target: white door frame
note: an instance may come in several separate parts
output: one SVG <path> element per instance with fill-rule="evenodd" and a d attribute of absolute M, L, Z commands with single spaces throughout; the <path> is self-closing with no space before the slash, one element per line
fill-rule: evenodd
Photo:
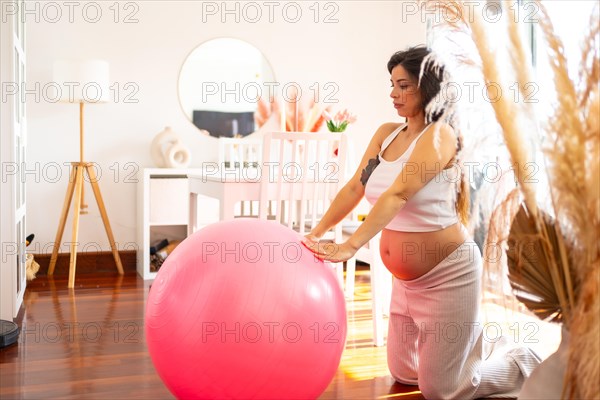
<path fill-rule="evenodd" d="M 26 134 L 25 106 L 23 102 L 22 85 L 25 81 L 25 23 L 21 18 L 24 5 L 23 1 L 15 1 L 10 3 L 16 12 L 13 16 L 8 11 L 2 15 L 3 20 L 0 26 L 0 80 L 3 86 L 1 92 L 3 97 L 0 101 L 0 210 L 1 214 L 0 223 L 0 318 L 11 321 L 17 315 L 22 303 L 26 285 L 25 262 L 26 212 L 25 183 L 20 172 L 24 166 L 27 135 Z"/>

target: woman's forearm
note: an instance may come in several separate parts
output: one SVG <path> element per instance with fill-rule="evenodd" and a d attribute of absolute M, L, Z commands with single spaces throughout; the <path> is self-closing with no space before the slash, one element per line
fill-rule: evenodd
<path fill-rule="evenodd" d="M 350 246 L 356 250 L 360 248 L 364 245 L 379 232 L 385 228 L 398 212 L 404 207 L 406 200 L 403 196 L 388 192 L 384 192 L 373 207 L 365 220 L 347 241 Z"/>
<path fill-rule="evenodd" d="M 310 232 L 318 237 L 320 237 L 332 227 L 339 223 L 341 221 L 355 208 L 363 197 L 364 191 L 358 191 L 354 189 L 351 184 L 346 184 L 338 193 L 325 214 L 317 226 Z"/>

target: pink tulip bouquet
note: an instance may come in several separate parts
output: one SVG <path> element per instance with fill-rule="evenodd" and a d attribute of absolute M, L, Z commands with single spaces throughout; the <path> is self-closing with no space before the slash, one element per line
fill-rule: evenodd
<path fill-rule="evenodd" d="M 323 112 L 326 122 L 328 128 L 330 132 L 344 132 L 348 125 L 355 122 L 357 118 L 346 109 L 342 111 L 338 111 L 333 117 L 329 112 L 325 111 Z"/>

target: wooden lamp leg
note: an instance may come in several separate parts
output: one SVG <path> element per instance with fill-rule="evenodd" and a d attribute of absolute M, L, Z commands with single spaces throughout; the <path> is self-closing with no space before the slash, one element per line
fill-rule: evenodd
<path fill-rule="evenodd" d="M 68 288 L 73 288 L 74 284 L 76 268 L 77 249 L 78 241 L 79 215 L 81 203 L 81 193 L 83 185 L 83 177 L 84 165 L 78 165 L 76 169 L 75 200 L 73 223 L 72 240 L 70 244 L 70 262 L 69 273 Z"/>
<path fill-rule="evenodd" d="M 58 252 L 64 231 L 75 187 L 75 182 L 77 167 L 76 168 L 77 163 L 73 163 L 70 175 L 68 187 L 66 193 L 62 211 L 61 214 L 58 228 L 53 247 L 52 255 L 50 261 L 48 272 L 48 276 L 52 276 L 54 272 L 56 263 L 57 262 Z"/>
<path fill-rule="evenodd" d="M 97 180 L 94 169 L 91 163 L 87 163 L 86 168 L 90 181 L 99 209 L 110 244 L 115 262 L 118 270 L 119 274 L 124 274 L 123 269 L 118 251 L 111 228 L 109 220 L 105 207 Z"/>
<path fill-rule="evenodd" d="M 83 164 L 84 162 L 84 104 L 85 104 L 82 100 L 79 104 L 80 108 L 80 163 Z M 85 191 L 84 186 L 82 186 L 81 197 L 81 209 L 80 214 L 87 214 L 87 209 L 88 207 L 85 201 Z"/>

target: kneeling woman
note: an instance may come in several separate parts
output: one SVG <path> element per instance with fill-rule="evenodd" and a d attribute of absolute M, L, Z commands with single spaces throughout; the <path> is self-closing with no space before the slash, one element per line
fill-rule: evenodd
<path fill-rule="evenodd" d="M 426 48 L 418 47 L 394 54 L 388 63 L 392 86 L 391 97 L 398 115 L 406 118 L 406 123 L 387 123 L 381 126 L 373 136 L 356 173 L 338 194 L 320 223 L 305 239 L 305 244 L 322 258 L 333 261 L 344 261 L 350 258 L 378 232 L 382 231 L 380 252 L 384 263 L 394 276 L 388 336 L 388 364 L 393 377 L 401 383 L 418 386 L 427 399 L 469 399 L 494 395 L 516 397 L 523 382 L 540 360 L 528 349 L 508 346 L 504 339 L 489 343 L 485 342 L 479 317 L 482 269 L 481 254 L 464 227 L 468 214 L 468 191 L 460 171 L 454 163 L 459 141 L 452 127 L 438 120 L 441 113 L 426 113 L 426 109 L 440 90 L 441 72 L 423 61 L 429 52 Z M 319 243 L 319 238 L 331 227 L 338 223 L 354 209 L 364 195 L 373 207 L 362 226 L 345 242 L 338 244 Z"/>

